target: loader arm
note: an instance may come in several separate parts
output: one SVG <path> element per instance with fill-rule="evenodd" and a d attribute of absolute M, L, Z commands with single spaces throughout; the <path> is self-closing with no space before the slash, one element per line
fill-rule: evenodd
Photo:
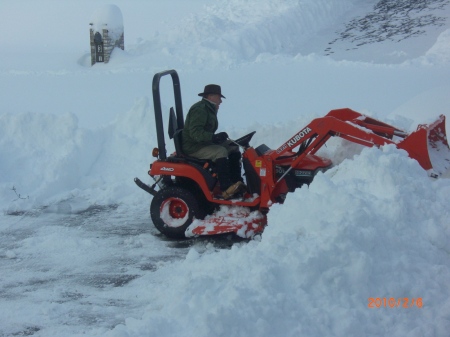
<path fill-rule="evenodd" d="M 348 121 L 339 119 L 333 116 L 327 115 L 327 116 L 315 119 L 303 129 L 298 132 L 271 154 L 273 160 L 283 155 L 287 152 L 308 141 L 310 142 L 308 146 L 303 148 L 301 153 L 298 153 L 298 157 L 292 164 L 293 167 L 304 158 L 307 154 L 314 154 L 333 136 L 338 136 L 347 140 L 366 146 L 381 146 L 387 143 L 394 143 L 391 139 L 379 135 L 368 129 Z"/>
<path fill-rule="evenodd" d="M 440 157 L 440 163 L 438 171 L 430 174 L 441 174 L 446 170 L 450 169 L 450 152 L 445 131 L 445 116 L 441 115 L 437 121 L 430 125 L 419 125 L 418 129 L 410 134 L 400 129 L 349 109 L 339 109 L 330 111 L 325 117 L 315 119 L 269 155 L 273 161 L 298 147 L 297 157 L 291 164 L 289 170 L 295 167 L 309 154 L 314 154 L 333 136 L 337 136 L 352 142 L 369 147 L 380 146 L 387 144 L 395 144 L 398 148 L 406 150 L 411 158 L 416 159 L 425 170 L 434 169 L 429 157 Z M 395 135 L 400 140 L 394 140 Z M 436 155 L 436 148 L 440 152 Z"/>

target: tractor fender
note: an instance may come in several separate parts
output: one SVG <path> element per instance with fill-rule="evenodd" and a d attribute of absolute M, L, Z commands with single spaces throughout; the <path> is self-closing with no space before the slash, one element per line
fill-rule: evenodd
<path fill-rule="evenodd" d="M 196 182 L 206 195 L 206 191 L 211 191 L 214 187 L 216 183 L 217 179 L 212 176 L 210 172 L 199 165 L 194 163 L 176 162 L 161 161 L 157 161 L 152 164 L 150 171 L 148 172 L 150 176 L 161 175 L 177 176 L 182 177 L 188 178 Z"/>

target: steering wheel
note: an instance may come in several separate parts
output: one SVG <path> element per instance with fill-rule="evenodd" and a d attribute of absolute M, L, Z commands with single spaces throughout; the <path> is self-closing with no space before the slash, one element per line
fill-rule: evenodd
<path fill-rule="evenodd" d="M 249 143 L 251 139 L 256 132 L 257 131 L 254 131 L 250 133 L 239 138 L 233 141 L 236 143 L 245 148 L 250 147 Z"/>

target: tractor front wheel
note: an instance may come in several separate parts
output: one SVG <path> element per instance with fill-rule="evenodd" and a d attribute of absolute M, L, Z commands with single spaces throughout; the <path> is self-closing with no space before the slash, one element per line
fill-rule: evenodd
<path fill-rule="evenodd" d="M 195 196 L 189 191 L 183 188 L 176 186 L 171 186 L 159 191 L 153 198 L 150 207 L 150 214 L 155 227 L 163 234 L 170 238 L 184 238 L 186 230 L 192 222 L 194 218 L 199 219 L 204 219 L 205 213 Z"/>

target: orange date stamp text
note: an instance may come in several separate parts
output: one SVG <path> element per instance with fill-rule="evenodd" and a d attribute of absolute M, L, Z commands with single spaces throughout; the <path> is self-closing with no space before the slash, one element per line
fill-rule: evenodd
<path fill-rule="evenodd" d="M 368 298 L 368 308 L 380 308 L 384 307 L 393 308 L 412 308 L 414 307 L 419 308 L 423 308 L 423 301 L 421 297 L 415 298 L 407 298 L 409 297 L 401 298 L 396 298 L 392 297 L 388 298 L 385 297 L 381 298 Z"/>

